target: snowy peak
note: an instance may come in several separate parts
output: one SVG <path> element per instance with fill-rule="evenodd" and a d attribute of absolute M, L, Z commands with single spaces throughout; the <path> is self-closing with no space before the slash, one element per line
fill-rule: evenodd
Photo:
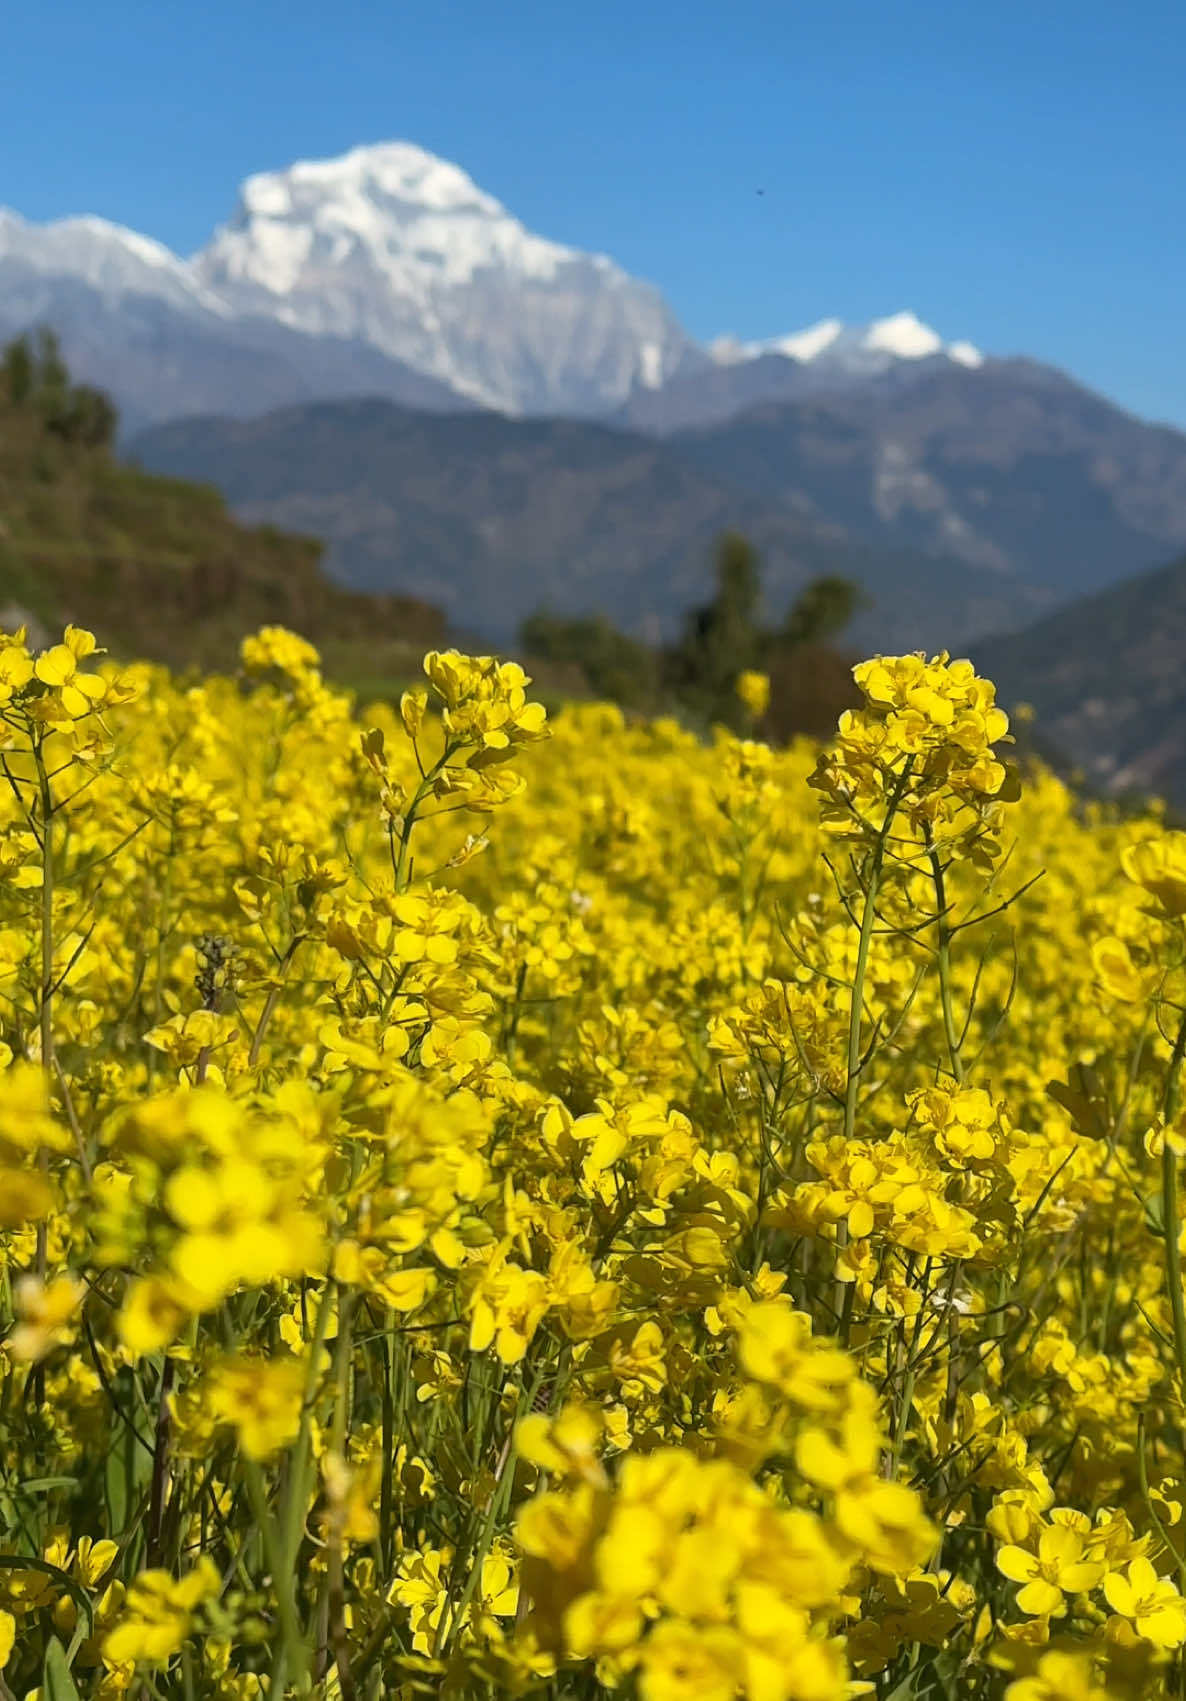
<path fill-rule="evenodd" d="M 829 318 L 796 333 L 765 341 L 743 343 L 732 337 L 719 338 L 709 349 L 717 364 L 734 365 L 769 354 L 778 354 L 804 363 L 837 368 L 845 372 L 874 374 L 897 361 L 916 360 L 942 355 L 962 366 L 975 367 L 983 363 L 983 355 L 970 342 L 960 341 L 948 344 L 912 312 L 903 311 L 860 327 L 846 327 L 840 319 Z"/>
<path fill-rule="evenodd" d="M 610 416 L 711 378 L 732 394 L 801 379 L 816 388 L 850 384 L 929 357 L 975 368 L 983 358 L 969 342 L 946 342 L 910 311 L 855 328 L 834 317 L 766 342 L 722 338 L 708 349 L 690 341 L 656 289 L 626 273 L 607 256 L 557 243 L 530 230 L 462 168 L 406 140 L 358 146 L 332 158 L 299 162 L 245 178 L 230 216 L 203 250 L 184 261 L 156 241 L 98 217 L 79 217 L 37 227 L 0 208 L 0 333 L 46 322 L 71 326 L 99 364 L 102 342 L 115 362 L 116 320 L 137 350 L 159 338 L 153 371 L 168 371 L 172 347 L 193 332 L 258 352 L 274 367 L 281 343 L 298 370 L 303 393 L 366 393 L 366 373 L 397 363 L 441 393 L 512 415 Z M 157 417 L 181 410 L 163 388 L 159 397 L 136 395 L 136 407 Z M 241 412 L 253 410 L 245 378 Z"/>
<path fill-rule="evenodd" d="M 130 229 L 97 216 L 88 215 L 66 218 L 41 226 L 28 223 L 9 210 L 0 207 L 0 260 L 19 265 L 32 275 L 55 277 L 68 276 L 88 285 L 110 300 L 129 294 L 160 298 L 217 312 L 222 306 L 193 276 L 188 266 L 165 246 Z"/>
<path fill-rule="evenodd" d="M 410 143 L 395 141 L 357 148 L 330 160 L 300 162 L 282 171 L 257 174 L 243 184 L 234 216 L 192 262 L 195 275 L 242 315 L 270 316 L 295 329 L 368 344 L 480 403 L 509 413 L 602 411 L 623 401 L 636 387 L 657 388 L 694 350 L 655 289 L 631 278 L 605 256 L 585 253 L 531 233 L 462 169 Z"/>
<path fill-rule="evenodd" d="M 330 160 L 299 162 L 283 171 L 255 174 L 243 183 L 234 216 L 194 262 L 210 283 L 254 286 L 276 296 L 299 295 L 322 268 L 367 263 L 396 291 L 429 287 L 434 281 L 454 285 L 470 282 L 478 271 L 491 268 L 547 281 L 561 265 L 586 259 L 580 253 L 531 234 L 461 169 L 407 142 L 393 142 L 357 148 Z"/>
<path fill-rule="evenodd" d="M 844 327 L 840 319 L 828 318 L 805 330 L 779 339 L 774 346 L 778 352 L 809 363 L 830 348 L 844 331 Z"/>
<path fill-rule="evenodd" d="M 942 340 L 934 330 L 924 324 L 911 312 L 905 311 L 884 319 L 873 321 L 866 330 L 861 340 L 861 348 L 883 351 L 904 359 L 924 358 L 939 352 L 943 349 Z"/>
<path fill-rule="evenodd" d="M 410 143 L 398 141 L 356 147 L 343 155 L 326 160 L 298 162 L 282 172 L 257 174 L 246 181 L 241 194 L 251 210 L 273 216 L 284 212 L 290 184 L 317 192 L 327 197 L 366 194 L 444 211 L 462 208 L 505 217 L 505 210 L 494 198 L 484 193 L 462 169 Z"/>

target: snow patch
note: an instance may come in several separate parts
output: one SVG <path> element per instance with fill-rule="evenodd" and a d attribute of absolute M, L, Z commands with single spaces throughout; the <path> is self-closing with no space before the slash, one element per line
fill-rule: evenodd
<path fill-rule="evenodd" d="M 164 245 L 123 226 L 92 215 L 86 215 L 61 221 L 56 228 L 63 230 L 72 228 L 85 231 L 103 241 L 117 244 L 147 265 L 167 270 L 178 271 L 183 269 L 183 262 Z"/>
<path fill-rule="evenodd" d="M 656 389 L 661 385 L 663 377 L 663 350 L 654 340 L 642 343 L 639 353 L 640 359 L 640 376 L 642 384 L 648 389 Z"/>
<path fill-rule="evenodd" d="M 903 359 L 919 359 L 941 352 L 943 345 L 942 340 L 934 330 L 924 324 L 911 312 L 905 311 L 871 323 L 862 338 L 862 346 L 867 349 L 887 352 Z"/>
<path fill-rule="evenodd" d="M 734 365 L 774 352 L 809 364 L 814 362 L 858 374 L 874 375 L 900 360 L 918 360 L 944 353 L 953 361 L 972 369 L 983 364 L 984 355 L 967 340 L 945 344 L 937 332 L 908 310 L 856 327 L 848 327 L 839 318 L 827 318 L 801 331 L 777 338 L 746 342 L 732 335 L 719 337 L 709 347 L 709 353 L 719 365 Z"/>
<path fill-rule="evenodd" d="M 708 353 L 716 364 L 726 366 L 739 364 L 753 357 L 754 344 L 744 344 L 733 334 L 724 334 L 713 340 L 708 346 Z"/>
<path fill-rule="evenodd" d="M 788 335 L 766 344 L 765 347 L 806 362 L 813 360 L 833 345 L 844 329 L 842 321 L 829 317 L 802 331 Z"/>
<path fill-rule="evenodd" d="M 958 364 L 974 369 L 984 364 L 985 357 L 982 352 L 969 342 L 965 341 L 958 341 L 949 345 L 946 350 L 948 357 Z"/>

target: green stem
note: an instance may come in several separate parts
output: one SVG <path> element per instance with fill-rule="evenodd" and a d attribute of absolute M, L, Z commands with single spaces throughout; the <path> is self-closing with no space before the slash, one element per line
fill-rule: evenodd
<path fill-rule="evenodd" d="M 1179 1400 L 1186 1399 L 1186 1298 L 1183 1291 L 1178 1194 L 1177 1158 L 1171 1126 L 1178 1112 L 1181 1097 L 1180 1076 L 1183 1058 L 1186 1053 L 1186 1013 L 1180 1024 L 1168 1068 L 1163 1098 L 1164 1141 L 1162 1156 L 1162 1222 L 1166 1272 L 1172 1319 L 1176 1366 L 1179 1385 Z"/>
<path fill-rule="evenodd" d="M 518 971 L 514 996 L 507 1024 L 504 1050 L 508 1066 L 513 1068 L 527 972 L 527 964 L 522 964 Z"/>
<path fill-rule="evenodd" d="M 322 1353 L 337 1285 L 327 1278 L 318 1306 L 303 1392 L 301 1424 L 292 1458 L 287 1512 L 282 1533 L 279 1566 L 276 1581 L 277 1598 L 286 1597 L 282 1611 L 282 1625 L 297 1625 L 295 1582 L 308 1502 L 312 1418 Z M 271 1694 L 283 1694 L 282 1683 L 274 1670 Z M 283 1646 L 277 1664 L 286 1665 L 288 1657 Z"/>
<path fill-rule="evenodd" d="M 298 1619 L 292 1573 L 287 1569 L 285 1553 L 267 1497 L 262 1470 L 257 1461 L 243 1457 L 242 1468 L 254 1517 L 259 1528 L 269 1569 L 271 1573 L 280 1627 L 280 1644 L 273 1667 L 270 1693 L 284 1696 L 289 1685 L 300 1691 L 306 1675 L 307 1655 Z"/>
<path fill-rule="evenodd" d="M 468 1575 L 455 1606 L 444 1611 L 437 1632 L 435 1653 L 446 1654 L 463 1629 L 467 1612 L 480 1585 L 482 1571 L 499 1520 L 504 1515 L 513 1485 L 515 1472 L 515 1431 L 518 1423 L 530 1409 L 543 1381 L 543 1372 L 536 1374 L 530 1383 L 523 1382 L 510 1428 L 495 1474 L 495 1481 L 478 1539 L 470 1556 Z"/>
<path fill-rule="evenodd" d="M 37 738 L 33 745 L 39 792 L 43 856 L 40 918 L 41 976 L 39 1011 L 41 1066 L 52 1079 L 56 1057 L 53 1035 L 53 1007 L 54 977 L 53 954 L 54 848 L 53 835 L 55 808 L 43 754 L 43 739 Z M 48 1231 L 45 1219 L 40 1219 L 36 1227 L 35 1263 L 37 1278 L 44 1285 L 48 1270 Z M 45 1376 L 44 1364 L 39 1361 L 34 1367 L 30 1382 L 33 1403 L 40 1408 L 44 1398 Z M 36 1153 L 36 1163 L 42 1174 L 49 1178 L 49 1152 L 43 1144 Z"/>
<path fill-rule="evenodd" d="M 1136 1451 L 1139 1482 L 1145 1507 L 1156 1530 L 1168 1553 L 1175 1556 L 1181 1585 L 1186 1585 L 1186 1562 L 1171 1542 L 1151 1496 L 1148 1479 L 1146 1454 L 1147 1442 L 1146 1413 L 1139 1412 L 1137 1422 L 1137 1440 Z"/>
<path fill-rule="evenodd" d="M 342 1610 L 341 1532 L 334 1526 L 332 1509 L 328 1537 L 328 1563 L 318 1610 L 318 1624 L 326 1627 L 324 1635 L 317 1634 L 316 1676 L 324 1677 L 329 1668 L 331 1645 L 337 1655 L 343 1692 L 350 1687 L 348 1672 L 342 1669 L 340 1649 L 344 1644 L 344 1632 L 340 1623 L 335 1623 L 335 1594 L 339 1621 Z M 352 1293 L 339 1298 L 339 1322 L 333 1369 L 333 1380 L 336 1396 L 330 1435 L 330 1450 L 345 1462 L 346 1437 L 353 1341 L 353 1322 L 356 1296 Z"/>
<path fill-rule="evenodd" d="M 254 1069 L 257 1065 L 262 1044 L 279 998 L 285 986 L 287 975 L 296 951 L 305 938 L 305 934 L 298 934 L 293 937 L 279 966 L 277 984 L 270 990 L 251 1044 L 247 1067 Z"/>
<path fill-rule="evenodd" d="M 408 859 L 412 834 L 420 809 L 432 790 L 433 783 L 460 746 L 456 743 L 447 742 L 437 762 L 424 774 L 403 818 L 394 873 L 396 893 L 403 893 L 408 883 Z"/>
<path fill-rule="evenodd" d="M 963 1085 L 965 1075 L 959 1035 L 955 1021 L 952 992 L 950 946 L 951 934 L 945 885 L 945 874 L 938 850 L 934 847 L 929 830 L 926 836 L 936 897 L 938 944 L 937 952 L 940 993 L 945 1034 L 952 1074 L 958 1085 Z"/>
<path fill-rule="evenodd" d="M 863 906 L 849 1016 L 847 1072 L 844 1131 L 846 1143 L 854 1137 L 861 1065 L 861 1024 L 865 981 L 876 912 L 876 902 L 887 840 L 912 768 L 912 760 L 907 762 L 893 789 L 884 820 L 874 842 L 863 891 Z"/>
<path fill-rule="evenodd" d="M 913 764 L 908 761 L 893 789 L 885 817 L 872 848 L 863 885 L 863 903 L 849 1014 L 844 1136 L 846 1145 L 854 1139 L 861 1070 L 861 1027 L 865 983 L 876 913 L 876 904 L 887 839 Z M 837 1278 L 834 1297 L 835 1310 L 841 1320 L 840 1337 L 846 1346 L 850 1336 L 855 1294 L 855 1283 L 847 1283 Z M 837 1227 L 837 1244 L 842 1249 L 848 1242 L 847 1223 L 842 1221 Z"/>
<path fill-rule="evenodd" d="M 38 779 L 43 840 L 43 870 L 40 925 L 41 957 L 41 989 L 39 1019 L 42 1065 L 48 1071 L 52 1071 L 54 1059 L 53 1022 L 53 939 L 54 859 L 53 836 L 54 804 L 41 746 L 38 742 L 34 750 Z"/>
<path fill-rule="evenodd" d="M 170 1397 L 173 1386 L 175 1371 L 174 1360 L 165 1356 L 159 1386 L 146 1542 L 146 1563 L 150 1568 L 160 1566 L 163 1559 L 163 1543 L 165 1512 L 170 1483 L 169 1456 L 171 1433 Z"/>

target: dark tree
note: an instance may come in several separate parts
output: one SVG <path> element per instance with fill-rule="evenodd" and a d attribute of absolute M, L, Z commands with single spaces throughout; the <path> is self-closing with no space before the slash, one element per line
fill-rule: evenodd
<path fill-rule="evenodd" d="M 48 411 L 64 404 L 70 388 L 70 375 L 62 356 L 58 337 L 49 327 L 41 327 L 37 334 L 37 347 L 35 359 L 35 385 L 37 401 Z"/>
<path fill-rule="evenodd" d="M 759 664 L 761 645 L 760 627 L 761 583 L 758 555 L 752 543 L 739 532 L 725 532 L 717 542 L 715 565 L 716 589 L 713 601 L 693 610 L 686 619 L 680 639 L 668 654 L 666 672 L 671 683 L 702 716 L 738 725 L 741 709 L 733 690 L 738 674 Z"/>
<path fill-rule="evenodd" d="M 26 334 L 9 343 L 0 355 L 0 391 L 11 406 L 22 408 L 29 406 L 37 409 L 46 430 L 64 441 L 89 449 L 107 448 L 113 442 L 119 415 L 107 394 L 89 385 L 73 385 L 55 332 L 43 327 L 37 331 L 34 347 Z"/>
<path fill-rule="evenodd" d="M 87 448 L 107 447 L 113 442 L 117 423 L 116 409 L 106 394 L 90 386 L 76 386 L 69 389 L 63 399 L 46 411 L 46 427 L 65 441 Z"/>
<path fill-rule="evenodd" d="M 827 643 L 839 636 L 859 610 L 868 605 L 868 599 L 860 587 L 851 581 L 839 576 L 822 576 L 810 582 L 799 594 L 788 611 L 780 637 L 791 646 Z"/>
<path fill-rule="evenodd" d="M 527 655 L 538 660 L 579 668 L 591 693 L 629 707 L 644 708 L 653 706 L 655 672 L 651 655 L 644 644 L 621 633 L 604 616 L 564 617 L 541 609 L 526 619 L 520 627 L 520 639 Z"/>
<path fill-rule="evenodd" d="M 32 398 L 35 385 L 35 374 L 34 359 L 27 337 L 21 335 L 6 346 L 0 359 L 0 366 L 6 398 L 10 404 L 16 407 L 24 407 Z"/>

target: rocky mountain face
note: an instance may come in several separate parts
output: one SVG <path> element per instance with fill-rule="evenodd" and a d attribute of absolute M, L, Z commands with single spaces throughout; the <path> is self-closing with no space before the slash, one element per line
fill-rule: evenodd
<path fill-rule="evenodd" d="M 986 361 L 978 369 L 931 359 L 908 372 L 898 368 L 849 389 L 794 402 L 767 402 L 720 423 L 669 432 L 664 440 L 739 488 L 764 497 L 808 499 L 816 513 L 870 542 L 944 553 L 972 565 L 1037 584 L 1065 599 L 1153 566 L 1186 544 L 1186 434 L 1141 422 L 1049 368 L 1025 360 Z"/>
<path fill-rule="evenodd" d="M 545 604 L 558 613 L 604 612 L 619 626 L 651 639 L 673 633 L 683 612 L 710 594 L 713 546 L 721 531 L 734 527 L 751 537 L 761 553 L 769 612 L 776 619 L 806 579 L 829 572 L 860 581 L 873 603 L 854 631 L 854 642 L 875 647 L 932 647 L 1032 617 L 1051 605 L 1053 597 L 1011 575 L 926 551 L 865 542 L 800 499 L 756 494 L 718 476 L 674 445 L 591 422 L 507 419 L 493 413 L 430 416 L 373 400 L 281 410 L 258 420 L 192 419 L 155 427 L 137 436 L 128 452 L 148 470 L 213 484 L 243 520 L 266 522 L 325 538 L 327 570 L 356 589 L 399 589 L 442 605 L 456 626 L 505 644 L 525 616 Z"/>

